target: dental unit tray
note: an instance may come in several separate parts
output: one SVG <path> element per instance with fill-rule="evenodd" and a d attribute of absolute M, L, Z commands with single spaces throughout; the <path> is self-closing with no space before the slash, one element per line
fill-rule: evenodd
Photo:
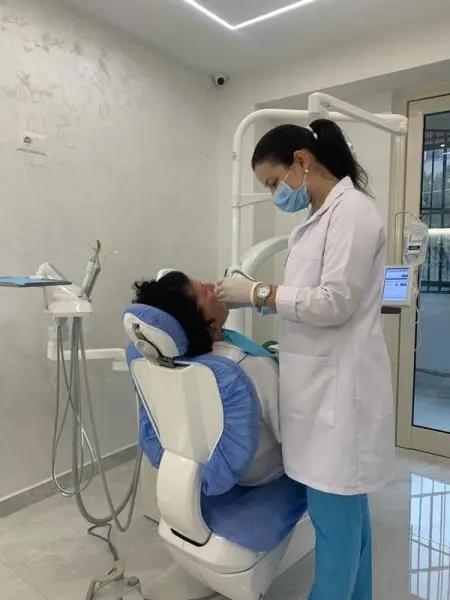
<path fill-rule="evenodd" d="M 5 287 L 15 287 L 19 288 L 38 287 L 47 287 L 65 285 L 70 285 L 72 282 L 62 279 L 45 278 L 40 276 L 35 275 L 33 276 L 12 276 L 0 277 L 0 286 Z"/>

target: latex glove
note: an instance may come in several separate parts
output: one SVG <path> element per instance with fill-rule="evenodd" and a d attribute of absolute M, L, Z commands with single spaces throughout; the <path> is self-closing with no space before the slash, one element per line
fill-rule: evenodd
<path fill-rule="evenodd" d="M 241 276 L 234 276 L 219 280 L 215 289 L 218 299 L 226 303 L 231 307 L 248 307 L 253 305 L 253 293 L 256 283 Z"/>

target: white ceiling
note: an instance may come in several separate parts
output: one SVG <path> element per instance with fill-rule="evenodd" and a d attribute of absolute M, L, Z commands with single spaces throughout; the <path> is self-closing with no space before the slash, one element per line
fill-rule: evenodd
<path fill-rule="evenodd" d="M 315 52 L 347 45 L 357 38 L 380 36 L 386 32 L 415 27 L 429 27 L 437 20 L 450 19 L 450 0 L 318 0 L 285 14 L 238 31 L 229 31 L 182 0 L 60 0 L 152 46 L 160 49 L 190 66 L 210 74 L 221 72 L 232 74 L 241 70 L 266 65 L 269 78 L 272 66 L 294 56 L 302 61 Z M 204 6 L 234 24 L 281 6 L 292 3 L 292 0 L 197 0 Z"/>

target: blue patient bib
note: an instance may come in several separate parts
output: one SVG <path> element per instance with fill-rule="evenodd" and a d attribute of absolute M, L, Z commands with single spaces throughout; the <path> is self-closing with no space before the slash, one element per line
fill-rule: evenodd
<path fill-rule="evenodd" d="M 252 357 L 269 358 L 277 362 L 277 357 L 267 350 L 246 336 L 236 331 L 232 330 L 223 329 L 223 340 L 237 347 L 245 353 Z"/>

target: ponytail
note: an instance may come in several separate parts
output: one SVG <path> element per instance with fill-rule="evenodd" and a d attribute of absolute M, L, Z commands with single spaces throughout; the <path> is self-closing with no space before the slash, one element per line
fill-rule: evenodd
<path fill-rule="evenodd" d="M 312 153 L 318 162 L 322 165 L 333 175 L 340 180 L 346 177 L 350 177 L 356 189 L 368 194 L 368 176 L 366 172 L 356 159 L 340 127 L 335 123 L 327 119 L 319 119 L 311 123 L 307 128 L 289 124 L 276 127 L 264 135 L 258 143 L 255 149 L 252 160 L 252 168 L 266 161 L 283 164 L 289 168 L 292 164 L 295 151 L 305 149 Z"/>
<path fill-rule="evenodd" d="M 311 123 L 310 127 L 317 137 L 314 154 L 319 163 L 326 167 L 339 180 L 347 176 L 351 178 L 355 188 L 366 193 L 368 190 L 368 177 L 367 173 L 357 161 L 341 129 L 335 122 L 325 119 L 319 119 Z"/>

